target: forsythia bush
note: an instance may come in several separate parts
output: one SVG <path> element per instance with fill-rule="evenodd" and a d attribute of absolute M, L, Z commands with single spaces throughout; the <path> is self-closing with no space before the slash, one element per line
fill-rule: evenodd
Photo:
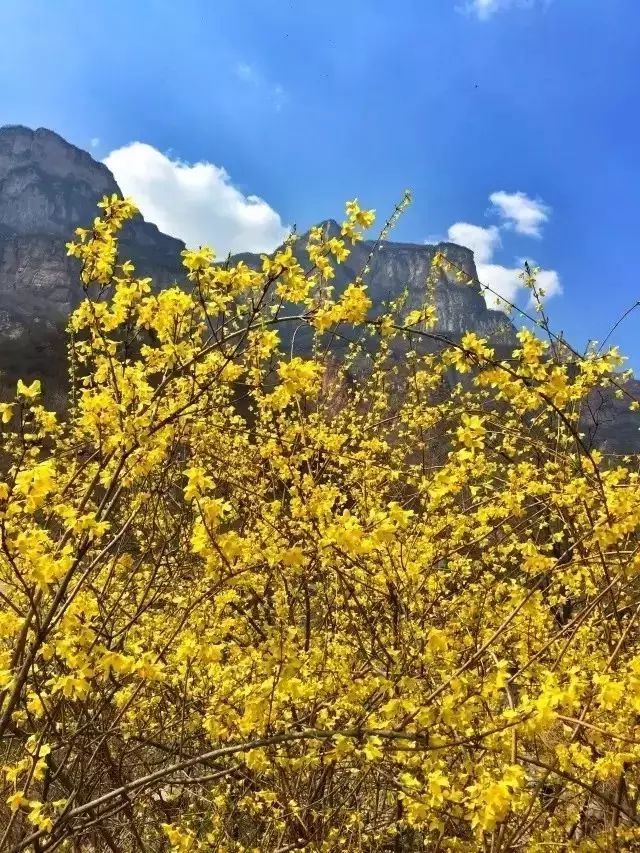
<path fill-rule="evenodd" d="M 81 260 L 85 297 L 70 320 L 71 389 L 68 410 L 58 418 L 40 404 L 40 383 L 18 385 L 15 402 L 1 404 L 0 499 L 0 850 L 220 851 L 468 851 L 640 849 L 640 497 L 637 461 L 605 458 L 580 435 L 580 412 L 593 390 L 616 382 L 617 351 L 580 355 L 522 330 L 518 349 L 504 361 L 475 333 L 450 342 L 438 335 L 433 304 L 405 315 L 401 300 L 373 311 L 363 278 L 334 294 L 330 279 L 374 215 L 350 202 L 340 239 L 313 228 L 308 242 L 309 270 L 296 259 L 293 241 L 255 270 L 215 263 L 211 250 L 184 251 L 187 285 L 157 292 L 118 256 L 117 231 L 136 212 L 132 203 L 112 197 L 91 229 L 79 231 L 68 251 Z M 312 331 L 313 344 L 301 352 L 290 330 Z M 445 256 L 437 256 L 437 267 L 458 276 Z"/>

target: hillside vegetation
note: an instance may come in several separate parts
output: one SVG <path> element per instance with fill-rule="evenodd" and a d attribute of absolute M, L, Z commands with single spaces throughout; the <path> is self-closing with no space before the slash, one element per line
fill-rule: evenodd
<path fill-rule="evenodd" d="M 218 264 L 208 248 L 182 252 L 189 287 L 154 290 L 118 252 L 118 231 L 137 212 L 130 201 L 106 197 L 101 216 L 68 247 L 81 262 L 84 297 L 69 321 L 69 402 L 62 416 L 42 407 L 40 382 L 19 382 L 14 401 L 1 403 L 0 498 L 0 850 L 394 851 L 633 850 L 640 846 L 640 508 L 637 457 L 611 458 L 592 448 L 578 428 L 584 402 L 596 389 L 616 387 L 620 357 L 615 349 L 579 355 L 551 333 L 533 271 L 524 274 L 536 311 L 533 329 L 518 332 L 518 348 L 506 359 L 474 332 L 449 341 L 440 335 L 427 281 L 424 306 L 407 312 L 402 298 L 373 311 L 366 287 L 367 268 L 340 292 L 331 291 L 332 275 L 374 216 L 350 201 L 339 238 L 313 228 L 309 237 L 310 269 L 302 268 L 289 245 L 264 261 L 262 270 Z M 314 344 L 297 351 L 297 330 Z M 440 255 L 434 266 L 458 274 Z"/>

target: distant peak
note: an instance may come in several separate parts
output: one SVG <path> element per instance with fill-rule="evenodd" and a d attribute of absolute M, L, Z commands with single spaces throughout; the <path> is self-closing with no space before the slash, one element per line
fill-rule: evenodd
<path fill-rule="evenodd" d="M 71 146 L 71 144 L 61 136 L 55 132 L 45 127 L 38 127 L 35 130 L 26 126 L 18 124 L 5 124 L 0 127 L 0 136 L 18 136 L 46 138 L 50 137 L 63 144 Z"/>
<path fill-rule="evenodd" d="M 0 126 L 0 134 L 25 133 L 33 133 L 33 130 L 25 126 L 17 124 L 7 124 Z"/>
<path fill-rule="evenodd" d="M 327 219 L 318 223 L 316 227 L 320 228 L 326 233 L 329 238 L 339 236 L 341 231 L 341 227 L 336 220 L 332 219 Z"/>
<path fill-rule="evenodd" d="M 106 166 L 93 158 L 89 152 L 75 145 L 56 132 L 46 127 L 39 127 L 34 129 L 18 124 L 7 124 L 0 126 L 0 143 L 6 156 L 19 155 L 33 159 L 46 160 L 51 151 L 56 151 L 86 166 L 90 165 L 102 171 L 106 171 Z"/>
<path fill-rule="evenodd" d="M 53 131 L 41 126 L 35 130 L 19 125 L 6 125 L 0 128 L 0 227 L 12 233 L 31 234 L 70 235 L 75 227 L 91 222 L 96 213 L 96 204 L 103 195 L 120 192 L 112 174 L 104 164 L 93 159 L 89 153 L 70 143 Z"/>
<path fill-rule="evenodd" d="M 51 139 L 66 146 L 75 148 L 78 146 L 75 146 L 59 134 L 52 130 L 44 127 L 38 127 L 33 132 L 34 137 L 41 138 Z"/>
<path fill-rule="evenodd" d="M 442 240 L 435 244 L 436 248 L 452 249 L 458 252 L 467 253 L 473 256 L 473 251 L 467 247 L 460 244 L 449 241 Z"/>
<path fill-rule="evenodd" d="M 0 143 L 8 144 L 10 149 L 14 148 L 22 152 L 28 149 L 34 149 L 33 159 L 46 159 L 49 151 L 56 150 L 87 166 L 92 166 L 102 171 L 106 170 L 106 166 L 93 158 L 87 151 L 75 145 L 56 132 L 48 128 L 40 127 L 34 129 L 18 124 L 7 124 L 0 127 Z M 40 156 L 35 152 L 41 152 Z"/>

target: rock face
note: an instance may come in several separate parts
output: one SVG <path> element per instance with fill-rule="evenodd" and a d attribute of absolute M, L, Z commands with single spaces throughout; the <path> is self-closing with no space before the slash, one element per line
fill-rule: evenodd
<path fill-rule="evenodd" d="M 472 250 L 450 243 L 441 243 L 436 246 L 398 243 L 383 243 L 374 254 L 369 287 L 374 301 L 392 298 L 398 293 L 398 285 L 409 287 L 408 308 L 418 307 L 423 302 L 425 286 L 430 273 L 434 256 L 439 252 L 443 254 L 470 277 L 474 279 L 474 285 L 461 285 L 452 275 L 443 274 L 438 277 L 435 290 L 439 329 L 451 335 L 459 335 L 471 330 L 503 343 L 515 343 L 515 329 L 503 312 L 489 310 L 481 293 Z"/>
<path fill-rule="evenodd" d="M 34 131 L 21 126 L 0 127 L 0 341 L 9 342 L 41 330 L 43 326 L 50 330 L 63 322 L 79 296 L 76 261 L 66 257 L 65 244 L 78 226 L 90 223 L 97 213 L 96 204 L 103 195 L 120 192 L 110 169 L 51 131 L 42 128 Z M 414 303 L 420 301 L 435 252 L 440 249 L 475 276 L 475 268 L 471 251 L 448 243 L 438 246 L 386 243 L 374 254 L 369 289 L 375 301 L 394 295 L 407 285 Z M 461 287 L 443 276 L 438 282 L 436 294 L 443 331 L 455 334 L 467 329 L 511 339 L 514 329 L 501 313 L 488 310 L 478 289 Z M 122 236 L 122 255 L 132 258 L 141 274 L 150 275 L 161 285 L 180 277 L 179 256 L 184 244 L 160 232 L 156 227 L 140 218 L 126 226 Z M 345 285 L 362 268 L 374 244 L 366 242 L 357 246 L 348 262 L 339 268 L 337 286 Z M 259 263 L 258 256 L 242 255 L 251 265 Z M 328 223 L 330 231 L 337 230 L 337 223 Z"/>
<path fill-rule="evenodd" d="M 89 225 L 97 213 L 96 204 L 104 194 L 121 193 L 110 169 L 50 130 L 7 126 L 0 128 L 0 390 L 20 376 L 29 379 L 40 376 L 63 396 L 66 352 L 63 328 L 70 311 L 81 297 L 77 262 L 67 256 L 65 246 L 76 227 Z M 435 252 L 440 251 L 475 280 L 476 270 L 472 251 L 450 243 L 431 245 L 384 242 L 379 245 L 365 241 L 356 245 L 347 261 L 337 267 L 335 285 L 338 290 L 355 278 L 369 261 L 370 271 L 366 277 L 373 303 L 378 304 L 408 289 L 408 310 L 422 303 Z M 465 287 L 441 272 L 434 287 L 440 332 L 454 337 L 469 329 L 489 338 L 498 348 L 507 350 L 515 344 L 515 328 L 502 312 L 488 310 L 478 284 Z M 181 279 L 180 253 L 185 244 L 160 232 L 157 227 L 140 217 L 126 225 L 121 236 L 121 257 L 133 260 L 140 275 L 151 276 L 159 287 Z M 612 449 L 623 450 L 640 445 L 637 429 L 617 403 L 607 398 L 596 405 L 602 424 L 597 428 L 598 439 Z M 254 267 L 260 264 L 259 255 L 247 254 L 236 256 Z M 304 237 L 296 244 L 300 261 L 307 262 Z M 340 231 L 336 222 L 323 223 L 332 237 Z"/>
<path fill-rule="evenodd" d="M 6 234 L 30 235 L 36 233 L 68 238 L 70 224 L 90 220 L 95 214 L 95 199 L 97 195 L 118 191 L 116 182 L 107 168 L 93 160 L 89 154 L 67 143 L 55 133 L 42 128 L 34 131 L 18 126 L 0 128 L 0 226 Z"/>
<path fill-rule="evenodd" d="M 20 126 L 0 127 L 0 370 L 10 381 L 20 374 L 28 378 L 39 375 L 56 382 L 64 373 L 64 337 L 62 330 L 71 309 L 80 297 L 77 262 L 67 256 L 65 246 L 77 226 L 90 224 L 97 213 L 96 204 L 104 194 L 121 193 L 114 178 L 107 167 L 51 131 L 42 128 L 34 131 Z M 162 285 L 179 276 L 179 256 L 183 243 L 159 232 L 156 226 L 140 219 L 127 225 L 123 234 L 122 253 L 133 260 L 142 274 L 151 275 Z"/>
<path fill-rule="evenodd" d="M 612 389 L 605 390 L 598 390 L 590 395 L 586 405 L 582 422 L 586 442 L 591 446 L 595 446 L 608 453 L 619 454 L 640 453 L 640 415 L 629 410 L 630 398 L 618 399 Z M 633 379 L 624 384 L 625 389 L 632 399 L 640 400 L 640 381 Z"/>
<path fill-rule="evenodd" d="M 440 251 L 476 282 L 472 285 L 461 285 L 452 275 L 440 273 L 435 284 L 435 300 L 438 316 L 438 332 L 451 336 L 458 336 L 469 330 L 491 338 L 496 345 L 512 346 L 516 343 L 515 328 L 503 312 L 488 309 L 481 293 L 472 250 L 449 242 L 435 245 L 389 242 L 382 242 L 377 247 L 375 242 L 365 240 L 350 247 L 351 254 L 346 261 L 336 266 L 336 276 L 332 282 L 337 292 L 358 276 L 368 263 L 370 269 L 365 278 L 370 296 L 375 306 L 396 297 L 406 288 L 408 292 L 406 307 L 408 311 L 423 304 L 434 256 Z M 306 234 L 296 244 L 295 254 L 304 267 L 310 263 L 305 250 Z M 328 236 L 339 236 L 341 227 L 334 221 L 329 220 L 321 224 Z M 235 257 L 244 260 L 249 266 L 260 267 L 260 256 L 246 253 Z"/>
<path fill-rule="evenodd" d="M 114 178 L 107 167 L 51 131 L 42 128 L 34 131 L 20 126 L 0 127 L 0 310 L 2 314 L 0 333 L 10 337 L 36 323 L 52 323 L 65 318 L 79 295 L 76 263 L 66 256 L 65 244 L 79 225 L 89 224 L 97 214 L 96 204 L 104 194 L 121 193 Z M 123 236 L 123 254 L 131 254 L 143 272 L 152 271 L 164 282 L 177 275 L 182 243 L 160 232 L 156 227 L 140 218 L 127 226 Z"/>

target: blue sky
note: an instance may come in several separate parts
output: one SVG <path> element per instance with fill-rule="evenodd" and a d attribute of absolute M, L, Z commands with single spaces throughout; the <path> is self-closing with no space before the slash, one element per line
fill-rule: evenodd
<path fill-rule="evenodd" d="M 295 0 L 147 0 L 88 3 L 75 0 L 0 0 L 0 122 L 47 126 L 121 169 L 115 176 L 144 194 L 150 212 L 187 238 L 195 233 L 188 220 L 205 219 L 208 241 L 227 249 L 234 226 L 254 247 L 275 238 L 279 228 L 295 222 L 301 228 L 328 216 L 340 217 L 344 200 L 355 195 L 384 215 L 407 186 L 414 190 L 415 202 L 396 230 L 396 239 L 417 241 L 443 236 L 461 222 L 492 230 L 478 233 L 486 271 L 508 283 L 519 258 L 529 258 L 555 273 L 563 291 L 548 302 L 554 325 L 579 346 L 590 337 L 601 339 L 618 316 L 640 296 L 636 260 L 640 220 L 640 4 L 635 0 Z M 544 215 L 531 234 L 522 233 L 522 221 L 489 198 L 502 190 L 511 199 L 531 200 Z M 615 337 L 635 367 L 640 367 L 640 313 L 628 320 Z M 213 164 L 196 172 L 185 164 Z"/>

